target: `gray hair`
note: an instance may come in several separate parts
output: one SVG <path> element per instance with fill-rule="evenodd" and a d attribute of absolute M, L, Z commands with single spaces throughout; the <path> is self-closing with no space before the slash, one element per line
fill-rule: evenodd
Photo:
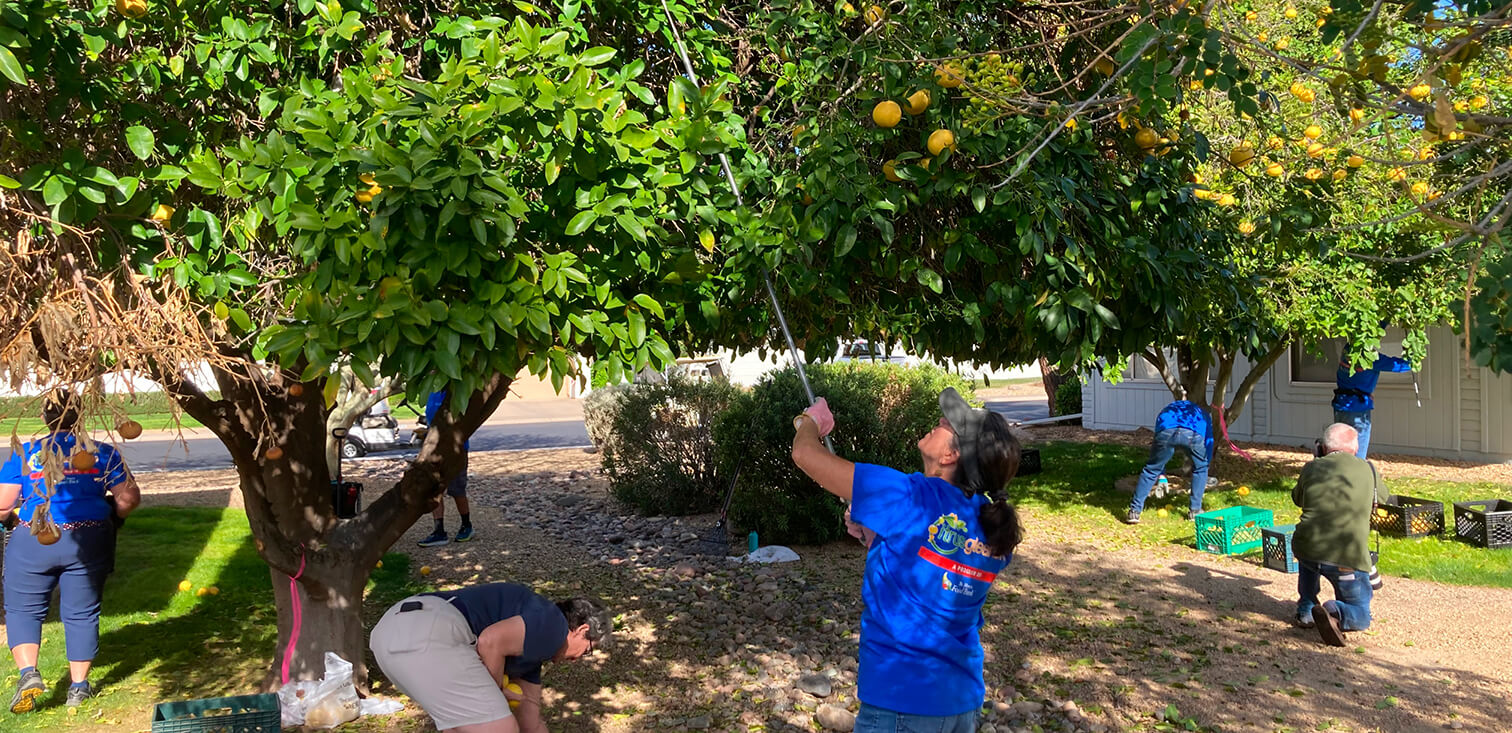
<path fill-rule="evenodd" d="M 1358 449 L 1358 431 L 1353 427 L 1343 423 L 1332 423 L 1324 430 L 1322 440 L 1325 449 L 1329 452 L 1342 452 L 1355 453 Z"/>

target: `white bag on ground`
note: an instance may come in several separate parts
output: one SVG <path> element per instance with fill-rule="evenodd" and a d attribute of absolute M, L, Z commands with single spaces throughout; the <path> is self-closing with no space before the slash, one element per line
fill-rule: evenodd
<path fill-rule="evenodd" d="M 796 552 L 785 546 L 770 545 L 761 547 L 745 556 L 728 558 L 732 561 L 750 563 L 781 563 L 798 561 L 800 558 Z"/>
<path fill-rule="evenodd" d="M 357 718 L 361 712 L 360 699 L 354 686 L 352 665 L 337 655 L 327 652 L 325 656 L 325 673 L 322 681 L 293 681 L 280 689 L 281 722 L 284 727 L 306 725 L 317 728 L 332 728 Z"/>

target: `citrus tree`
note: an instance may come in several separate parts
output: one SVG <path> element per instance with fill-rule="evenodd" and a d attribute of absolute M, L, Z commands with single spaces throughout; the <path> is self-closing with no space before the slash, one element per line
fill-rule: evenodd
<path fill-rule="evenodd" d="M 97 377 L 111 372 L 148 375 L 224 442 L 237 467 L 256 547 L 271 569 L 280 626 L 273 668 L 295 677 L 319 675 L 326 650 L 362 665 L 361 591 L 376 560 L 436 501 L 467 436 L 498 406 L 515 374 L 527 371 L 561 381 L 576 378 L 569 355 L 586 356 L 609 375 L 669 361 L 675 345 L 707 337 L 701 291 L 716 286 L 707 248 L 715 224 L 695 225 L 713 205 L 719 173 L 704 162 L 740 136 L 722 104 L 682 81 L 669 91 L 670 73 L 648 71 L 637 23 L 653 7 L 617 6 L 607 13 L 570 4 L 549 15 L 523 2 L 486 5 L 473 12 L 382 11 L 366 3 L 223 4 L 191 7 L 125 0 L 116 6 L 8 5 L 0 13 L 0 91 L 6 95 L 2 220 L 5 229 L 3 362 L 9 376 L 75 386 L 93 424 L 110 429 L 117 398 L 103 394 Z M 326 428 L 349 418 L 347 370 L 369 388 L 401 382 L 412 401 L 443 388 L 453 395 L 412 465 L 351 519 L 334 516 Z M 203 393 L 187 375 L 207 363 L 220 394 Z M 303 607 L 303 629 L 293 635 L 294 604 Z"/>

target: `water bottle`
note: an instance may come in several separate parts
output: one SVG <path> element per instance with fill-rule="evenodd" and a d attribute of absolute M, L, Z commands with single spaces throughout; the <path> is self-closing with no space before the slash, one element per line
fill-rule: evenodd
<path fill-rule="evenodd" d="M 759 545 L 757 532 L 753 531 L 748 534 L 748 553 L 755 553 Z"/>

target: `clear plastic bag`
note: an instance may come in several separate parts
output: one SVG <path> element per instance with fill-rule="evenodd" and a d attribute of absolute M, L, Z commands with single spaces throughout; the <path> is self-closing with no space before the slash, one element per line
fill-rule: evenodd
<path fill-rule="evenodd" d="M 282 711 L 281 722 L 284 727 L 305 725 L 316 728 L 332 728 L 358 718 L 361 712 L 360 699 L 354 686 L 352 665 L 337 655 L 327 651 L 325 658 L 325 674 L 321 681 L 296 681 L 285 685 L 278 691 Z"/>

